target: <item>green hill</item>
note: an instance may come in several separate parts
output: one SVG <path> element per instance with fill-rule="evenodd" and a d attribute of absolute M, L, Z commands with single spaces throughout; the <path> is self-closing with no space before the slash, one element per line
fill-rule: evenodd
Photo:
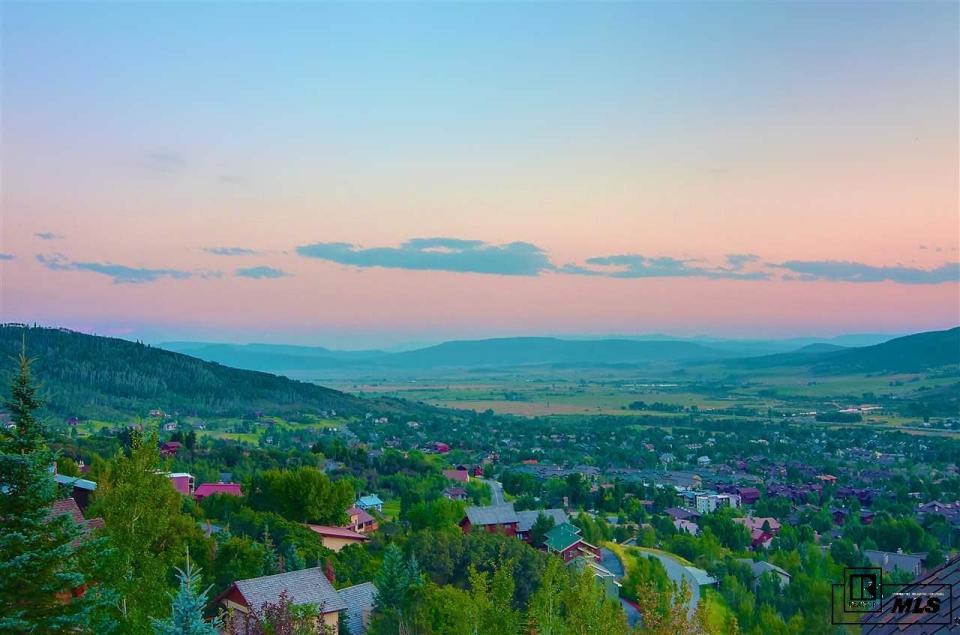
<path fill-rule="evenodd" d="M 19 325 L 2 325 L 0 329 L 0 381 L 7 385 L 23 342 L 32 360 L 34 373 L 40 382 L 48 413 L 63 416 L 100 417 L 117 415 L 129 417 L 142 416 L 153 408 L 205 416 L 229 416 L 260 411 L 274 414 L 336 410 L 338 414 L 355 415 L 370 411 L 416 411 L 424 407 L 403 401 L 369 401 L 327 388 L 261 372 L 237 369 L 126 340 L 82 334 L 64 329 L 32 328 Z"/>

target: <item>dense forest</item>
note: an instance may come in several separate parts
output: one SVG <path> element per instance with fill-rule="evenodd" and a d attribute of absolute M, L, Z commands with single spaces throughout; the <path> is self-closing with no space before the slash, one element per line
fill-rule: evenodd
<path fill-rule="evenodd" d="M 95 417 L 124 416 L 153 409 L 209 416 L 232 416 L 265 409 L 277 415 L 309 410 L 333 410 L 345 416 L 362 414 L 370 409 L 379 412 L 399 411 L 415 413 L 420 406 L 397 401 L 365 401 L 338 391 L 266 373 L 235 369 L 135 342 L 120 339 L 87 335 L 67 330 L 7 324 L 0 327 L 0 358 L 11 361 L 24 347 L 34 362 L 35 373 L 41 381 L 47 413 L 59 416 Z M 7 384 L 12 364 L 6 363 L 0 371 L 0 382 Z"/>

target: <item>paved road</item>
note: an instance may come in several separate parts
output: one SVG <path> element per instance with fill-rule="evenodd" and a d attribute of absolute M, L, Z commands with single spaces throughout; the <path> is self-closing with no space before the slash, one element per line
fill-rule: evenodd
<path fill-rule="evenodd" d="M 498 505 L 506 503 L 504 496 L 502 484 L 496 480 L 478 479 L 484 482 L 489 486 L 491 493 L 491 505 Z"/>

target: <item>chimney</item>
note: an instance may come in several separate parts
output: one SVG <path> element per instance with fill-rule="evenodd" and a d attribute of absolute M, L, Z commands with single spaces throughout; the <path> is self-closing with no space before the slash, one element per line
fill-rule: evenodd
<path fill-rule="evenodd" d="M 336 580 L 336 576 L 333 568 L 331 563 L 328 559 L 325 564 L 324 573 L 327 578 L 331 584 L 334 584 Z"/>

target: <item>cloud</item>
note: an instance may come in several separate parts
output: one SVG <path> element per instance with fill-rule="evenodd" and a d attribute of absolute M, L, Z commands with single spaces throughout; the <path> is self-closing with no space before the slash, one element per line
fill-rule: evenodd
<path fill-rule="evenodd" d="M 442 237 L 410 239 L 399 247 L 361 248 L 348 243 L 318 243 L 296 247 L 297 253 L 303 257 L 314 258 L 362 268 L 377 267 L 416 270 L 428 270 L 518 276 L 538 276 L 541 272 L 555 270 L 544 251 L 535 245 L 524 242 L 514 242 L 501 245 L 495 245 L 476 240 L 466 240 Z"/>
<path fill-rule="evenodd" d="M 9 261 L 14 259 L 14 256 L 11 254 L 0 252 L 0 261 Z"/>
<path fill-rule="evenodd" d="M 253 249 L 238 247 L 204 247 L 203 251 L 214 255 L 223 256 L 237 256 L 258 255 L 262 252 Z"/>
<path fill-rule="evenodd" d="M 924 284 L 936 284 L 960 281 L 960 262 L 948 263 L 933 269 L 925 269 L 900 265 L 894 266 L 874 266 L 856 262 L 824 260 L 826 261 L 789 261 L 772 266 L 790 271 L 793 275 L 787 275 L 784 279 L 807 281 L 823 280 L 859 283 L 871 283 L 889 281 L 901 284 L 919 285 Z"/>
<path fill-rule="evenodd" d="M 743 271 L 744 264 L 758 259 L 751 255 L 732 255 L 727 257 L 728 267 L 713 267 L 698 265 L 696 260 L 667 257 L 647 257 L 635 254 L 618 255 L 588 258 L 585 262 L 586 266 L 568 263 L 557 271 L 564 274 L 628 278 L 697 277 L 715 279 L 765 280 L 770 278 L 770 273 L 762 271 Z"/>
<path fill-rule="evenodd" d="M 87 271 L 111 277 L 114 284 L 141 284 L 154 282 L 163 278 L 182 280 L 193 278 L 213 278 L 222 276 L 221 272 L 191 271 L 172 269 L 141 268 L 109 263 L 71 261 L 62 254 L 57 253 L 49 256 L 39 254 L 35 257 L 45 268 L 56 271 Z"/>
<path fill-rule="evenodd" d="M 234 276 L 258 279 L 275 279 L 289 276 L 290 274 L 282 270 L 267 266 L 258 266 L 254 267 L 237 269 Z"/>
<path fill-rule="evenodd" d="M 153 170 L 160 172 L 174 172 L 184 167 L 186 162 L 182 155 L 177 152 L 170 150 L 159 149 L 146 152 L 144 156 L 144 163 L 147 168 Z"/>
<path fill-rule="evenodd" d="M 42 240 L 46 240 L 46 241 L 63 239 L 65 237 L 51 232 L 39 232 L 34 234 L 34 236 Z"/>
<path fill-rule="evenodd" d="M 742 269 L 746 264 L 758 261 L 760 256 L 753 254 L 728 254 L 725 258 L 730 269 L 738 271 Z"/>

